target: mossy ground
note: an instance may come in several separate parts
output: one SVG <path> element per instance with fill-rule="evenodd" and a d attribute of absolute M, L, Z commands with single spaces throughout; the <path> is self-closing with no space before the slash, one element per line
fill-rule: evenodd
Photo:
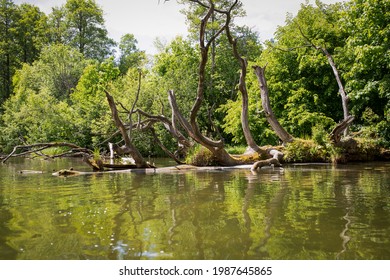
<path fill-rule="evenodd" d="M 316 162 L 331 163 L 343 163 L 355 161 L 368 161 L 388 159 L 390 152 L 384 149 L 373 139 L 361 138 L 346 138 L 336 145 L 328 141 L 317 141 L 310 139 L 295 139 L 295 141 L 284 146 L 272 147 L 271 146 L 263 147 L 265 149 L 274 148 L 284 153 L 283 163 L 312 163 Z M 198 166 L 214 166 L 219 164 L 210 151 L 201 146 L 197 145 L 188 153 L 186 160 L 187 164 Z M 227 151 L 242 164 L 251 164 L 260 160 L 265 160 L 258 153 L 244 154 L 245 149 L 242 147 L 237 148 L 231 147 Z"/>

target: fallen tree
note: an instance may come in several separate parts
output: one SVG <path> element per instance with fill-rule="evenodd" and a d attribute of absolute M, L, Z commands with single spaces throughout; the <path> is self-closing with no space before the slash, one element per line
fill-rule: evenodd
<path fill-rule="evenodd" d="M 2 161 L 3 164 L 12 157 L 19 157 L 34 154 L 48 158 L 53 158 L 75 156 L 89 156 L 93 154 L 91 150 L 84 148 L 78 146 L 74 144 L 65 142 L 53 142 L 49 143 L 37 143 L 29 145 L 28 144 L 15 146 L 10 154 L 7 155 Z M 43 153 L 44 150 L 51 148 L 55 148 L 56 147 L 64 147 L 69 148 L 69 150 L 60 154 L 51 156 Z M 20 150 L 20 153 L 16 153 Z"/>

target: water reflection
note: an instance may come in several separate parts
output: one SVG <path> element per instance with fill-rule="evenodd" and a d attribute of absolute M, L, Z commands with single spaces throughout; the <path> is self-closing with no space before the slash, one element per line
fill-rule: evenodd
<path fill-rule="evenodd" d="M 284 170 L 268 169 L 255 173 L 246 170 L 201 172 L 190 172 L 178 174 L 109 174 L 62 178 L 51 176 L 52 170 L 72 166 L 79 169 L 78 162 L 62 161 L 15 161 L 0 167 L 0 259 L 390 259 L 390 192 L 389 163 L 338 166 L 318 165 L 287 166 Z M 43 170 L 45 174 L 21 174 L 17 171 L 24 169 Z"/>

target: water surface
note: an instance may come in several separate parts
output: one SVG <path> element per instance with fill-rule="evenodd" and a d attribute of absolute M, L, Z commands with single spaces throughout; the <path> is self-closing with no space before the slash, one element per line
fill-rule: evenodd
<path fill-rule="evenodd" d="M 51 176 L 52 171 L 71 167 L 80 170 L 86 169 L 79 160 L 22 160 L 18 159 L 0 166 L 0 259 L 187 259 L 274 259 L 390 259 L 390 163 L 383 162 L 332 166 L 328 165 L 304 165 L 286 166 L 282 169 L 268 169 L 255 173 L 245 170 L 194 172 L 167 174 L 99 174 L 62 178 Z M 19 170 L 41 170 L 44 174 L 27 174 Z"/>

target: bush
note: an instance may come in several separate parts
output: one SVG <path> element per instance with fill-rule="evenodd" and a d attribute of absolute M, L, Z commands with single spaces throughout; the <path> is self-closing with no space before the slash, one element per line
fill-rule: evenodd
<path fill-rule="evenodd" d="M 339 162 L 342 157 L 340 148 L 334 147 L 330 142 L 326 142 L 322 145 L 313 140 L 296 139 L 294 142 L 287 144 L 284 151 L 285 153 L 284 161 L 289 163 L 304 162 Z"/>
<path fill-rule="evenodd" d="M 208 150 L 202 146 L 198 145 L 194 145 L 190 150 L 185 160 L 187 164 L 189 164 L 197 166 L 210 166 L 217 165 L 216 160 L 212 153 Z"/>

